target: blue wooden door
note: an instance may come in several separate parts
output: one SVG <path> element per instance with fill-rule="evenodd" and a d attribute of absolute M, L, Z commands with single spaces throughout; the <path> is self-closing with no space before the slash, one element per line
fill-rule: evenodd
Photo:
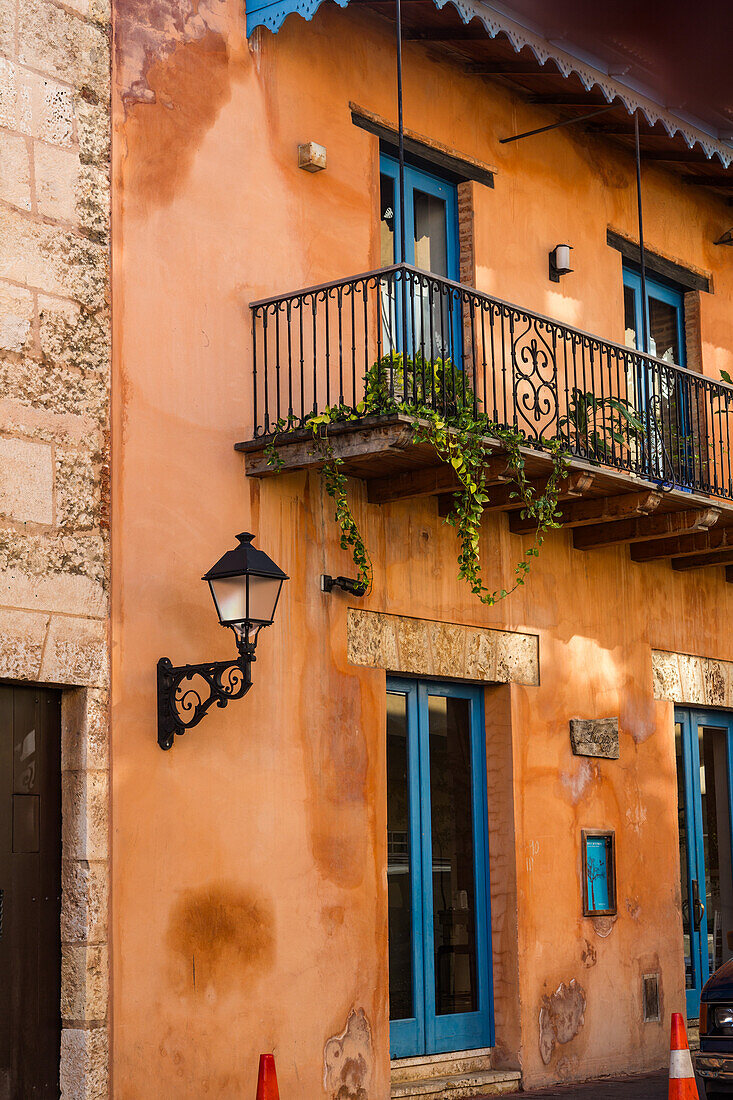
<path fill-rule="evenodd" d="M 673 476 L 681 487 L 694 487 L 696 470 L 701 474 L 699 446 L 696 453 L 692 411 L 695 407 L 695 395 L 685 374 L 645 362 L 638 378 L 629 381 L 630 395 L 645 426 L 646 436 L 644 443 L 645 462 L 649 476 L 665 480 Z M 646 322 L 650 353 L 672 366 L 684 367 L 686 358 L 684 306 L 684 291 L 648 276 L 646 280 L 647 294 Z M 643 351 L 643 310 L 640 272 L 625 265 L 623 275 L 626 340 L 627 344 Z"/>
<path fill-rule="evenodd" d="M 381 260 L 384 267 L 399 262 L 402 219 L 405 223 L 405 262 L 427 272 L 457 282 L 459 278 L 459 259 L 457 193 L 455 184 L 409 164 L 405 166 L 405 211 L 401 208 L 398 161 L 382 153 L 380 158 Z M 383 342 L 385 353 L 404 350 L 410 358 L 420 354 L 426 360 L 448 359 L 460 366 L 462 358 L 459 293 L 445 285 L 412 279 L 403 302 L 401 282 L 384 283 L 382 295 Z"/>
<path fill-rule="evenodd" d="M 687 1011 L 690 1018 L 698 1018 L 700 992 L 709 975 L 733 957 L 733 862 L 731 858 L 733 809 L 731 777 L 733 773 L 733 714 L 675 708 L 682 911 Z"/>
<path fill-rule="evenodd" d="M 485 752 L 482 691 L 476 688 L 389 678 L 387 702 L 388 872 L 391 1051 L 393 1057 L 476 1048 L 493 1045 L 493 1013 L 491 967 Z"/>

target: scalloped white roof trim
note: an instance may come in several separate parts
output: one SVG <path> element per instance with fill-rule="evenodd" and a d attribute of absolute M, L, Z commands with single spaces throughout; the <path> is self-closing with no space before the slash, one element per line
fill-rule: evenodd
<path fill-rule="evenodd" d="M 518 54 L 525 46 L 529 48 L 541 66 L 549 60 L 553 60 L 562 75 L 567 78 L 575 72 L 588 92 L 599 89 L 609 104 L 618 98 L 632 116 L 638 108 L 651 126 L 660 122 L 671 138 L 679 134 L 691 150 L 697 144 L 710 160 L 716 155 L 726 169 L 733 165 L 733 147 L 709 134 L 702 128 L 670 112 L 650 98 L 637 92 L 600 69 L 559 48 L 540 35 L 479 0 L 433 0 L 437 8 L 441 9 L 452 2 L 465 24 L 478 17 L 491 39 L 503 33 Z M 295 6 L 286 8 L 284 3 L 274 3 L 252 14 L 252 25 L 248 24 L 248 36 L 258 26 L 264 26 L 276 33 L 288 15 L 294 12 L 309 21 L 324 0 L 295 0 Z M 349 0 L 334 0 L 340 7 L 347 7 Z"/>

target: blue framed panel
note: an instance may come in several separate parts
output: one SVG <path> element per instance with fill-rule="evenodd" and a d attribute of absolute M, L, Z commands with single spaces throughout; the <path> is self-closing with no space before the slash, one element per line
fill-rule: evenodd
<path fill-rule="evenodd" d="M 680 731 L 678 750 L 678 777 L 681 855 L 687 865 L 682 867 L 683 932 L 685 939 L 686 996 L 688 1017 L 698 1018 L 701 991 L 712 970 L 728 959 L 716 958 L 719 944 L 723 945 L 729 959 L 733 954 L 733 928 L 719 924 L 719 911 L 711 912 L 711 900 L 724 884 L 731 884 L 731 851 L 733 847 L 733 727 L 733 714 L 724 712 L 675 708 L 675 721 Z M 707 762 L 701 760 L 700 751 L 703 730 L 717 731 L 721 739 L 721 752 L 716 763 L 717 774 L 707 776 Z M 715 821 L 710 822 L 712 789 L 707 791 L 705 785 L 714 781 L 719 801 L 715 805 Z M 714 845 L 710 834 L 714 830 L 716 834 Z M 707 815 L 702 814 L 705 797 Z"/>
<path fill-rule="evenodd" d="M 482 688 L 388 678 L 387 692 L 405 697 L 408 720 L 408 759 L 412 925 L 413 1013 L 409 1018 L 390 1021 L 390 1042 L 392 1057 L 452 1051 L 493 1045 L 493 990 L 491 960 L 485 741 Z M 436 952 L 436 919 L 454 911 L 453 898 L 445 913 L 435 913 L 434 896 L 442 870 L 436 868 L 431 788 L 430 699 L 434 697 L 467 700 L 470 719 L 470 760 L 465 763 L 470 770 L 472 850 L 475 952 L 468 946 L 439 945 Z M 441 980 L 441 967 L 456 965 L 455 951 L 475 954 L 475 1008 L 467 1011 L 439 1012 L 436 1002 L 436 989 Z"/>
<path fill-rule="evenodd" d="M 445 270 L 432 272 L 437 275 L 458 282 L 460 273 L 457 192 L 455 184 L 409 164 L 405 164 L 405 211 L 401 207 L 398 160 L 383 152 L 380 156 L 380 175 L 392 180 L 394 223 L 392 256 L 381 256 L 385 264 L 398 263 L 403 217 L 405 225 L 405 263 L 421 268 L 416 251 L 415 228 L 416 195 L 421 194 L 437 199 L 443 206 L 444 222 Z M 385 323 L 385 350 L 391 345 L 397 350 L 406 350 L 411 357 L 421 350 L 427 359 L 448 358 L 457 366 L 462 365 L 462 338 L 460 320 L 460 304 L 457 297 L 452 306 L 440 299 L 432 298 L 432 309 L 438 306 L 437 317 L 433 317 L 428 296 L 415 287 L 404 306 L 407 340 L 403 332 L 403 305 L 398 291 L 385 293 L 383 304 L 383 316 Z M 433 338 L 442 338 L 445 343 L 433 343 Z M 430 337 L 425 331 L 430 326 Z"/>
<path fill-rule="evenodd" d="M 616 914 L 616 882 L 615 839 L 613 831 L 582 830 L 583 901 L 584 916 L 611 915 Z"/>

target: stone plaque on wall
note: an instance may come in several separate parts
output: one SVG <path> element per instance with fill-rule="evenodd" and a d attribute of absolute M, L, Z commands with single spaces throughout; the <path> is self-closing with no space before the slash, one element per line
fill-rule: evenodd
<path fill-rule="evenodd" d="M 572 749 L 575 755 L 615 759 L 619 759 L 619 744 L 618 717 L 599 719 L 570 719 L 570 733 Z"/>

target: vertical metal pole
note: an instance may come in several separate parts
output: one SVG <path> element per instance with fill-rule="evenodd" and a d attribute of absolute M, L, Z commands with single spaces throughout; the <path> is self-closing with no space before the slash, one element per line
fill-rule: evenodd
<path fill-rule="evenodd" d="M 648 354 L 650 349 L 648 326 L 648 303 L 646 281 L 646 266 L 643 221 L 643 214 L 641 180 L 641 167 L 639 121 L 639 114 L 638 110 L 634 113 L 636 164 L 638 221 L 642 307 L 642 350 Z"/>
<path fill-rule="evenodd" d="M 399 191 L 401 216 L 400 221 L 400 247 L 399 262 L 404 263 L 406 258 L 405 245 L 406 238 L 405 231 L 405 185 L 403 102 L 402 46 L 401 0 L 396 0 L 396 31 L 397 65 L 398 124 Z"/>
<path fill-rule="evenodd" d="M 396 4 L 397 89 L 398 101 L 398 143 L 400 222 L 400 242 L 399 263 L 406 264 L 406 229 L 404 141 L 403 101 L 402 40 L 401 0 L 395 0 Z M 403 269 L 397 276 L 395 287 L 401 295 L 401 310 L 402 330 L 401 349 L 403 353 L 403 386 L 406 398 L 407 393 L 407 338 L 406 273 Z"/>

